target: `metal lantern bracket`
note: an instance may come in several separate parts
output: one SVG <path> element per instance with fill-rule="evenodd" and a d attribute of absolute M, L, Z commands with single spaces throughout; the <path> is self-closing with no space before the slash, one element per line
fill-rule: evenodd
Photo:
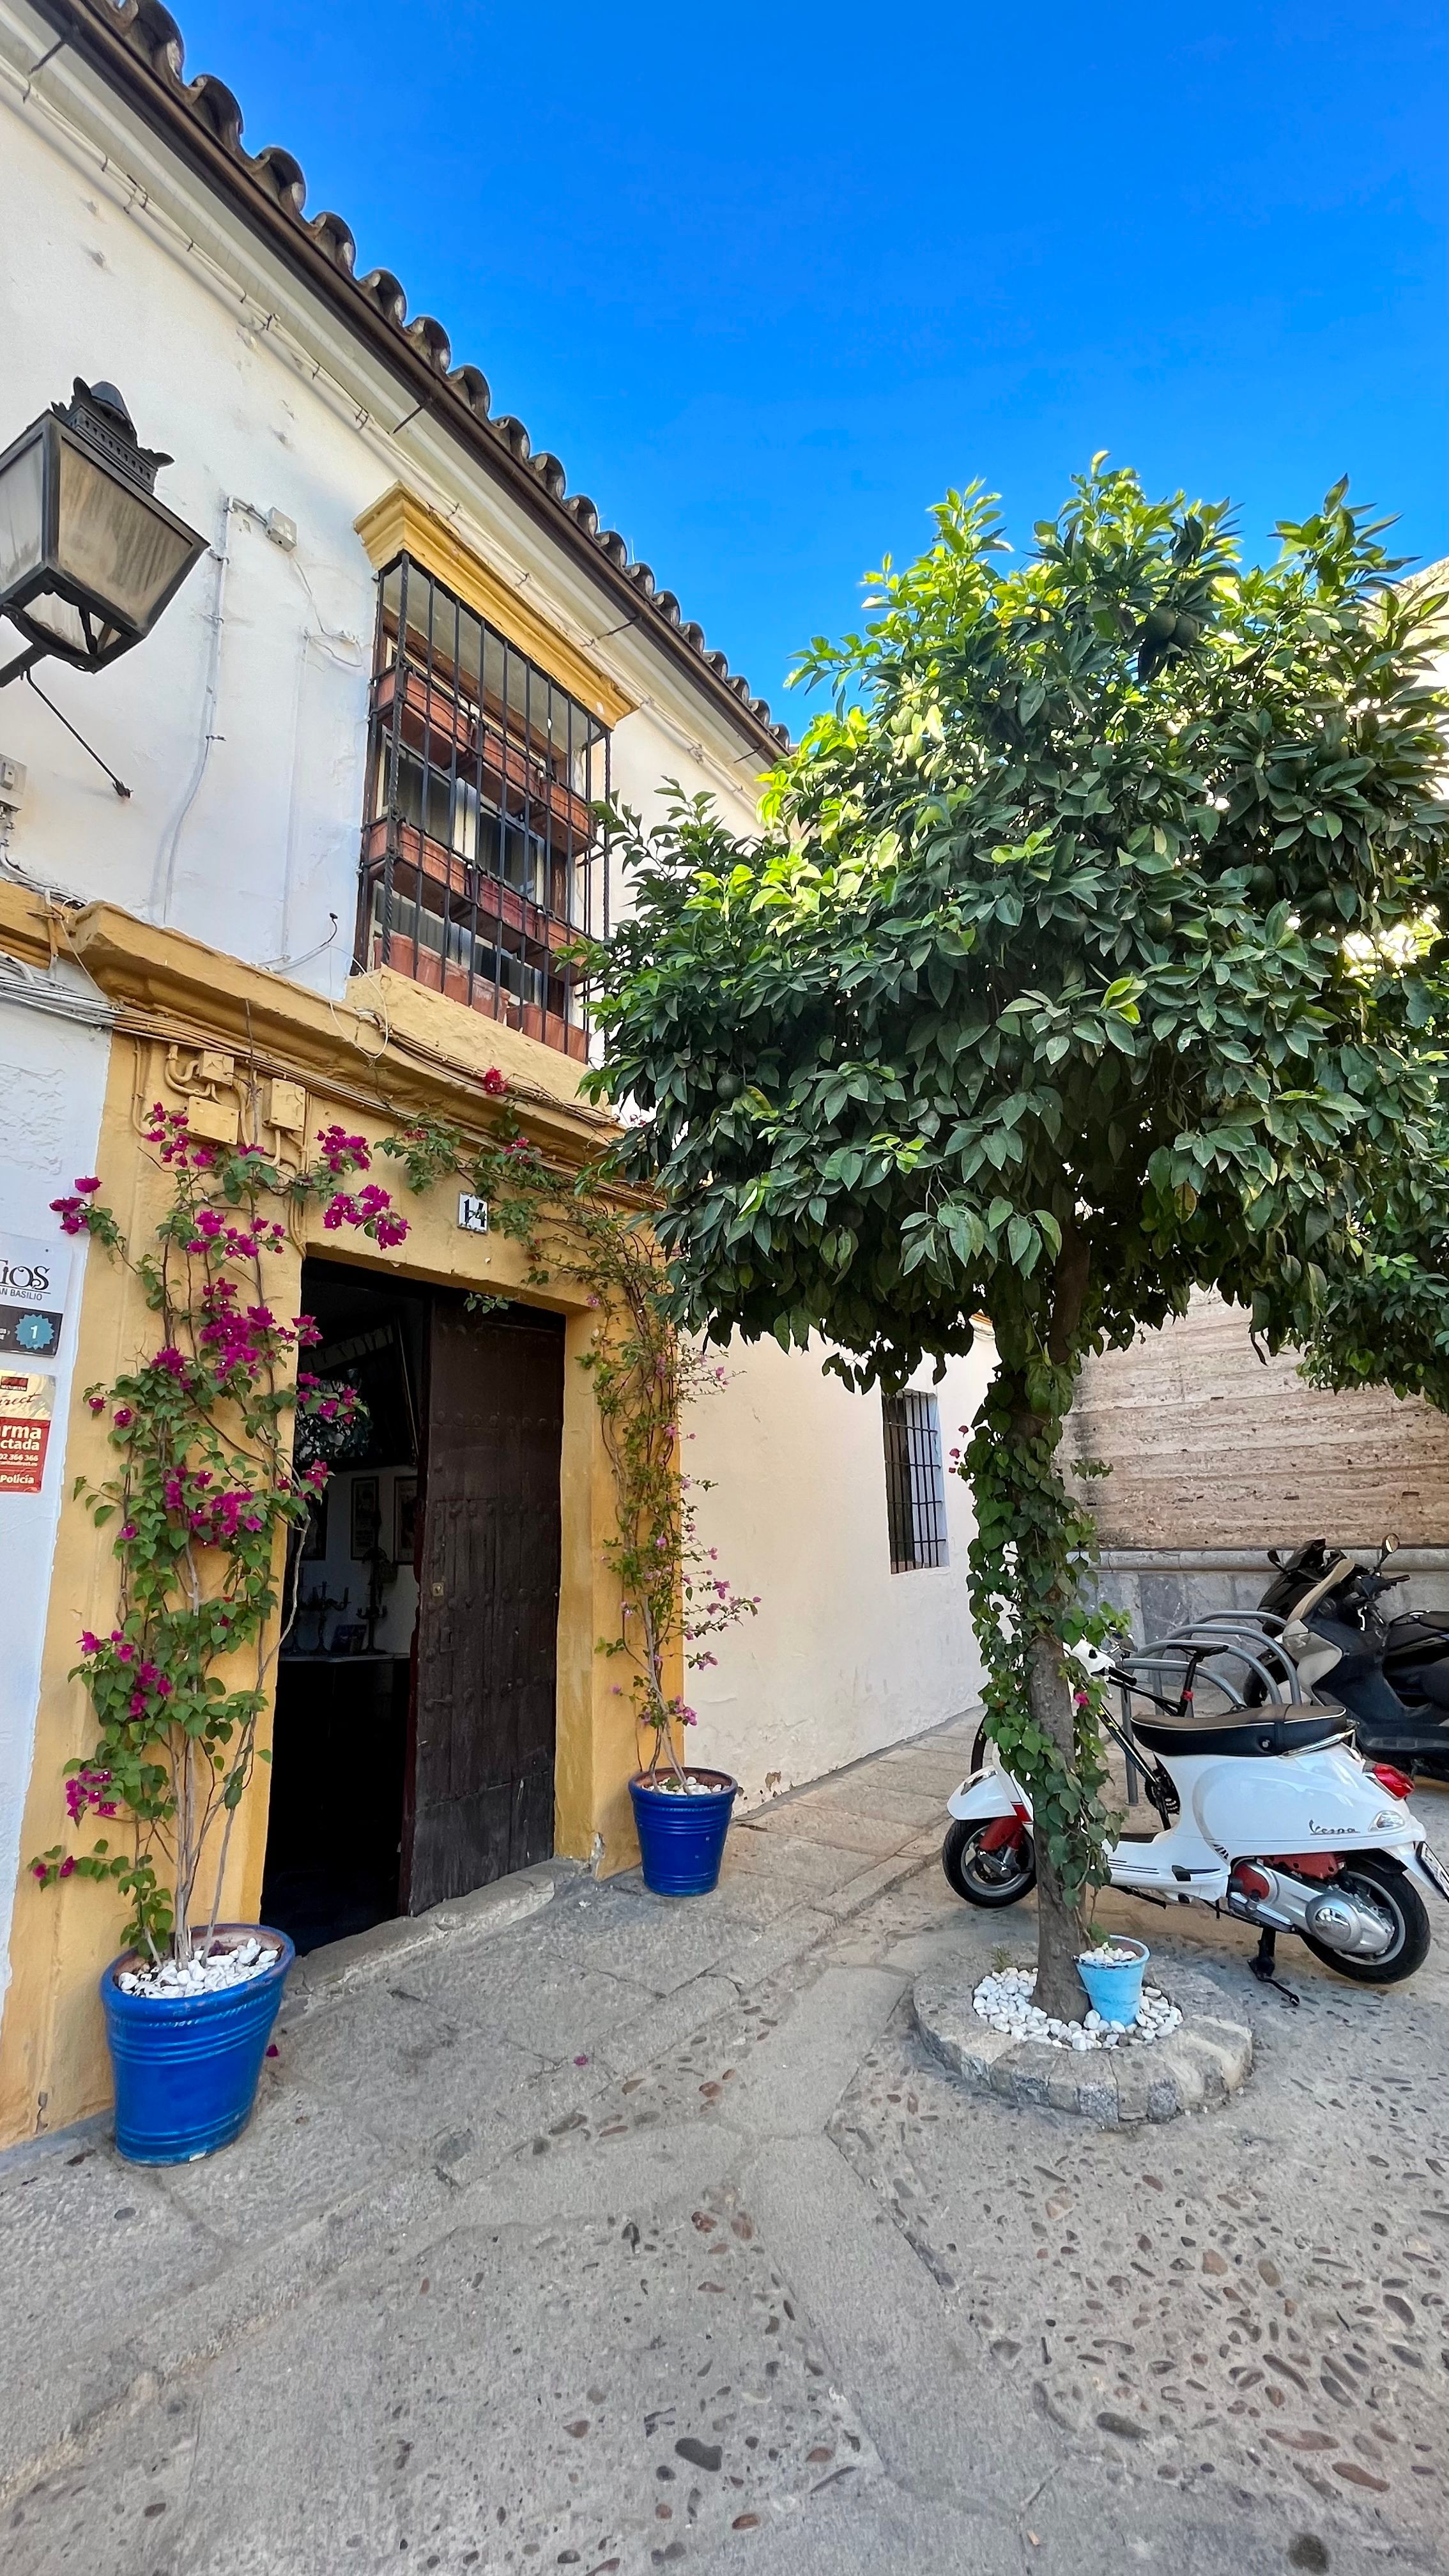
<path fill-rule="evenodd" d="M 97 673 L 146 637 L 205 549 L 205 541 L 154 495 L 157 470 L 172 460 L 162 452 L 141 448 L 125 402 L 114 386 L 75 379 L 72 402 L 40 416 L 0 455 L 0 609 L 26 640 L 26 650 L 0 672 L 0 686 L 27 674 L 47 654 Z"/>
<path fill-rule="evenodd" d="M 32 657 L 28 655 L 20 658 L 25 667 L 24 675 L 31 689 L 91 759 L 100 767 L 111 783 L 118 798 L 124 801 L 130 801 L 132 791 L 54 703 L 40 688 L 28 666 Z M 0 672 L 0 685 L 6 675 Z"/>

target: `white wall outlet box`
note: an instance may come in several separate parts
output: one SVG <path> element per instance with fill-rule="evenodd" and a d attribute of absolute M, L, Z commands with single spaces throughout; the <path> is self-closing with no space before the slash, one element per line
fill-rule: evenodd
<path fill-rule="evenodd" d="M 27 776 L 26 765 L 0 753 L 0 808 L 17 811 L 23 802 Z"/>

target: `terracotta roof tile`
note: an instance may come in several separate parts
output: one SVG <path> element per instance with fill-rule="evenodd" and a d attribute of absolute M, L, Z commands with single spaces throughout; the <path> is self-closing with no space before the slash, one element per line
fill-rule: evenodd
<path fill-rule="evenodd" d="M 525 425 L 511 415 L 492 416 L 488 379 L 472 364 L 453 366 L 450 338 L 440 322 L 425 314 L 409 319 L 405 289 L 393 273 L 379 268 L 357 278 L 355 237 L 342 217 L 329 211 L 307 216 L 305 174 L 292 155 L 275 145 L 251 155 L 242 143 L 243 113 L 231 89 L 210 73 L 186 81 L 182 32 L 159 0 L 34 0 L 42 15 L 147 116 L 168 131 L 212 184 L 227 185 L 254 228 L 265 229 L 312 281 L 330 287 L 332 299 L 377 346 L 379 321 L 401 373 L 422 365 L 436 382 L 436 416 L 496 467 L 513 460 L 507 479 L 517 491 L 519 467 L 534 481 L 537 514 L 565 529 L 575 553 L 582 536 L 617 586 L 622 574 L 662 642 L 694 663 L 697 680 L 713 695 L 727 695 L 737 724 L 743 709 L 767 759 L 789 745 L 789 731 L 704 637 L 698 623 L 685 622 L 675 593 L 657 586 L 651 566 L 631 559 L 623 537 L 599 525 L 599 510 L 585 494 L 568 494 L 565 467 L 550 451 L 533 452 Z"/>

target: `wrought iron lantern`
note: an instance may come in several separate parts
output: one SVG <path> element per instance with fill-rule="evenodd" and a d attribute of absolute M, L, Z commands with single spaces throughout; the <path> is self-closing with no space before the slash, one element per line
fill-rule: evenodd
<path fill-rule="evenodd" d="M 140 447 L 127 407 L 115 386 L 75 379 L 73 401 L 37 418 L 0 457 L 0 610 L 27 640 L 28 650 L 0 671 L 0 687 L 50 654 L 86 671 L 99 672 L 146 637 L 204 550 L 206 541 L 154 497 L 155 474 L 172 458 Z"/>

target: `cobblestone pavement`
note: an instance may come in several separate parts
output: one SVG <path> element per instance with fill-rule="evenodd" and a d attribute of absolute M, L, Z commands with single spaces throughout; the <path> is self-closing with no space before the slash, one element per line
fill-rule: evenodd
<path fill-rule="evenodd" d="M 949 1959 L 973 1982 L 998 1946 L 1029 1956 L 1033 1916 L 973 1916 L 949 1895 L 936 1862 L 944 1799 L 965 1763 L 964 1721 L 739 1824 L 719 1896 L 677 1906 L 558 1867 L 543 1911 L 490 1933 L 486 1911 L 447 1935 L 318 1963 L 290 2008 L 252 2130 L 227 2154 L 168 2176 L 121 2165 L 96 2129 L 0 2161 L 0 2564 L 18 2576 L 315 2576 L 396 2568 L 650 2576 L 657 2567 L 769 2576 L 1170 2568 L 1173 2576 L 1276 2570 L 1448 2570 L 1449 2142 L 1444 2119 L 1449 1916 L 1426 1971 L 1399 1993 L 1358 1992 L 1284 1945 L 1300 2008 L 1249 1980 L 1239 1927 L 1104 1907 L 1151 1938 L 1165 1978 L 1188 1963 L 1256 2033 L 1256 2071 L 1226 2110 L 1118 2133 L 964 2094 L 919 2045 L 908 2020 L 912 1973 Z"/>

